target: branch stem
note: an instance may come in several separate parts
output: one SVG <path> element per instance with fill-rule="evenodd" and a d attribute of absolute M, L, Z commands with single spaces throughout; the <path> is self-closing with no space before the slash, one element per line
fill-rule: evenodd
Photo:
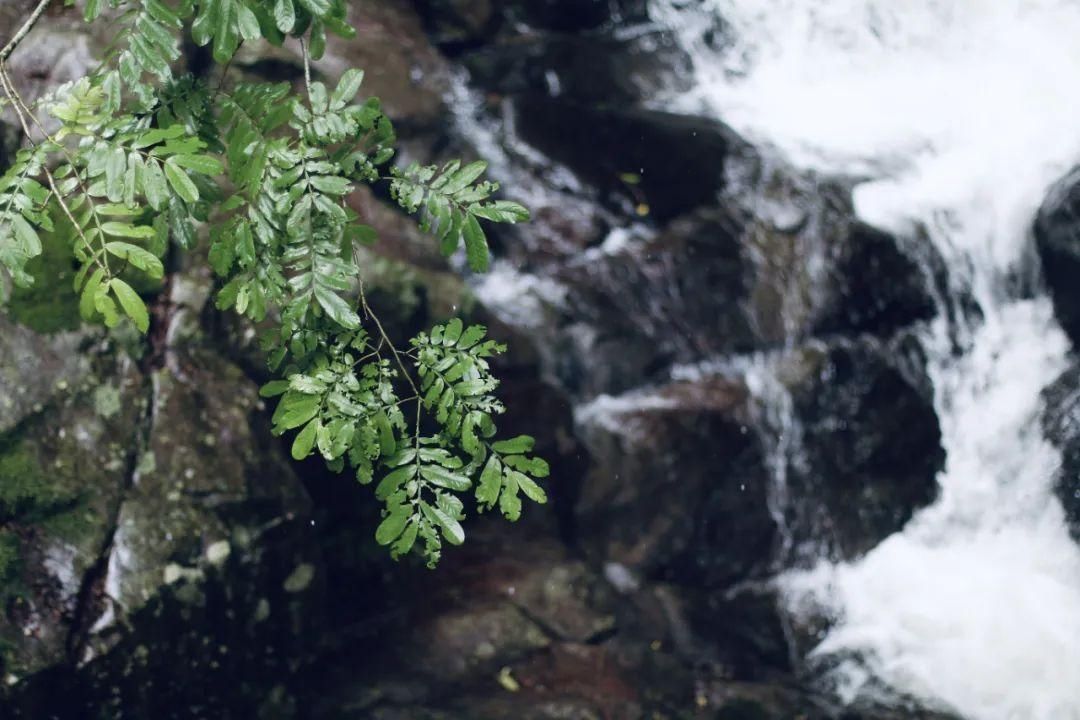
<path fill-rule="evenodd" d="M 0 61 L 6 60 L 29 33 L 44 13 L 51 1 L 52 0 L 40 0 L 38 4 L 28 18 L 11 39 L 0 51 Z"/>

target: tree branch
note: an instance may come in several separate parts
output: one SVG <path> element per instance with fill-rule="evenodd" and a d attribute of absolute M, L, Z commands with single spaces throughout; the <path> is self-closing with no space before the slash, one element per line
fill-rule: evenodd
<path fill-rule="evenodd" d="M 40 0 L 30 16 L 5 46 L 0 51 L 0 61 L 5 61 L 29 33 L 44 13 L 51 1 L 52 0 Z"/>

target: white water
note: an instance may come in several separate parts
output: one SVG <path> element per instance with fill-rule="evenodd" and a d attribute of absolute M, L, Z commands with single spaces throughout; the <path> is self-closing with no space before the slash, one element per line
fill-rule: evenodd
<path fill-rule="evenodd" d="M 1050 482 L 1061 457 L 1040 437 L 1038 392 L 1064 368 L 1067 344 L 1045 296 L 1026 302 L 1009 297 L 1007 276 L 1019 266 L 1029 243 L 1028 227 L 1048 185 L 1080 158 L 1080 2 L 1057 0 L 702 0 L 700 5 L 653 0 L 652 15 L 677 30 L 695 59 L 699 90 L 687 97 L 665 99 L 685 110 L 715 114 L 759 142 L 772 143 L 798 165 L 867 176 L 856 192 L 856 209 L 865 220 L 902 233 L 914 222 L 924 223 L 949 266 L 953 288 L 969 288 L 985 316 L 972 327 L 950 328 L 939 318 L 924 337 L 948 459 L 940 476 L 941 498 L 861 560 L 850 564 L 829 564 L 785 578 L 791 603 L 822 606 L 838 620 L 815 653 L 841 661 L 832 678 L 844 701 L 874 694 L 881 685 L 977 720 L 1080 720 L 1080 549 L 1069 540 Z M 720 52 L 701 41 L 708 21 L 718 15 L 728 21 L 732 45 Z M 949 331 L 958 332 L 966 352 L 959 359 L 950 355 Z"/>

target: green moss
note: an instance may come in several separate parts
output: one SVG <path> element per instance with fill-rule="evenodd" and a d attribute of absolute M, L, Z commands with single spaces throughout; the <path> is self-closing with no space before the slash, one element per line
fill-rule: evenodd
<path fill-rule="evenodd" d="M 41 466 L 22 441 L 16 437 L 10 437 L 0 440 L 0 521 L 21 519 L 38 514 L 40 510 L 52 507 L 61 499 L 46 481 Z"/>
<path fill-rule="evenodd" d="M 49 520 L 54 520 L 63 514 L 73 510 L 78 504 L 78 498 L 58 488 L 55 482 L 50 480 L 36 457 L 21 438 L 15 435 L 0 438 L 0 523 L 16 523 L 24 525 Z"/>
<path fill-rule="evenodd" d="M 36 279 L 32 287 L 15 289 L 8 304 L 8 312 L 15 321 L 41 333 L 51 333 L 79 328 L 78 298 L 73 289 L 73 282 L 77 267 L 67 235 L 58 222 L 56 232 L 42 234 L 42 254 L 30 261 L 26 270 Z"/>
<path fill-rule="evenodd" d="M 96 412 L 101 416 L 109 419 L 121 411 L 121 399 L 119 389 L 110 384 L 104 384 L 95 389 L 93 396 L 93 400 Z"/>

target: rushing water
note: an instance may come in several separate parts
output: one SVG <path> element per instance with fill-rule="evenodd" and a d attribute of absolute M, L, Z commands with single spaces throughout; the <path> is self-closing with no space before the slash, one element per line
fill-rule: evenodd
<path fill-rule="evenodd" d="M 702 0 L 696 3 L 653 0 L 652 15 L 678 32 L 696 62 L 696 91 L 663 102 L 721 117 L 757 142 L 770 143 L 799 165 L 867 177 L 855 192 L 856 209 L 864 219 L 900 234 L 922 224 L 948 263 L 953 293 L 970 292 L 982 313 L 949 323 L 942 314 L 923 334 L 947 456 L 939 499 L 861 560 L 789 575 L 785 581 L 793 607 L 807 603 L 824 608 L 838 620 L 814 654 L 835 660 L 831 679 L 843 700 L 888 692 L 914 696 L 976 720 L 1074 720 L 1080 717 L 1080 548 L 1070 541 L 1051 483 L 1060 458 L 1039 431 L 1040 390 L 1064 368 L 1068 346 L 1044 292 L 1025 300 L 1015 288 L 1030 256 L 1029 223 L 1049 184 L 1080 156 L 1080 2 L 1059 0 Z"/>

